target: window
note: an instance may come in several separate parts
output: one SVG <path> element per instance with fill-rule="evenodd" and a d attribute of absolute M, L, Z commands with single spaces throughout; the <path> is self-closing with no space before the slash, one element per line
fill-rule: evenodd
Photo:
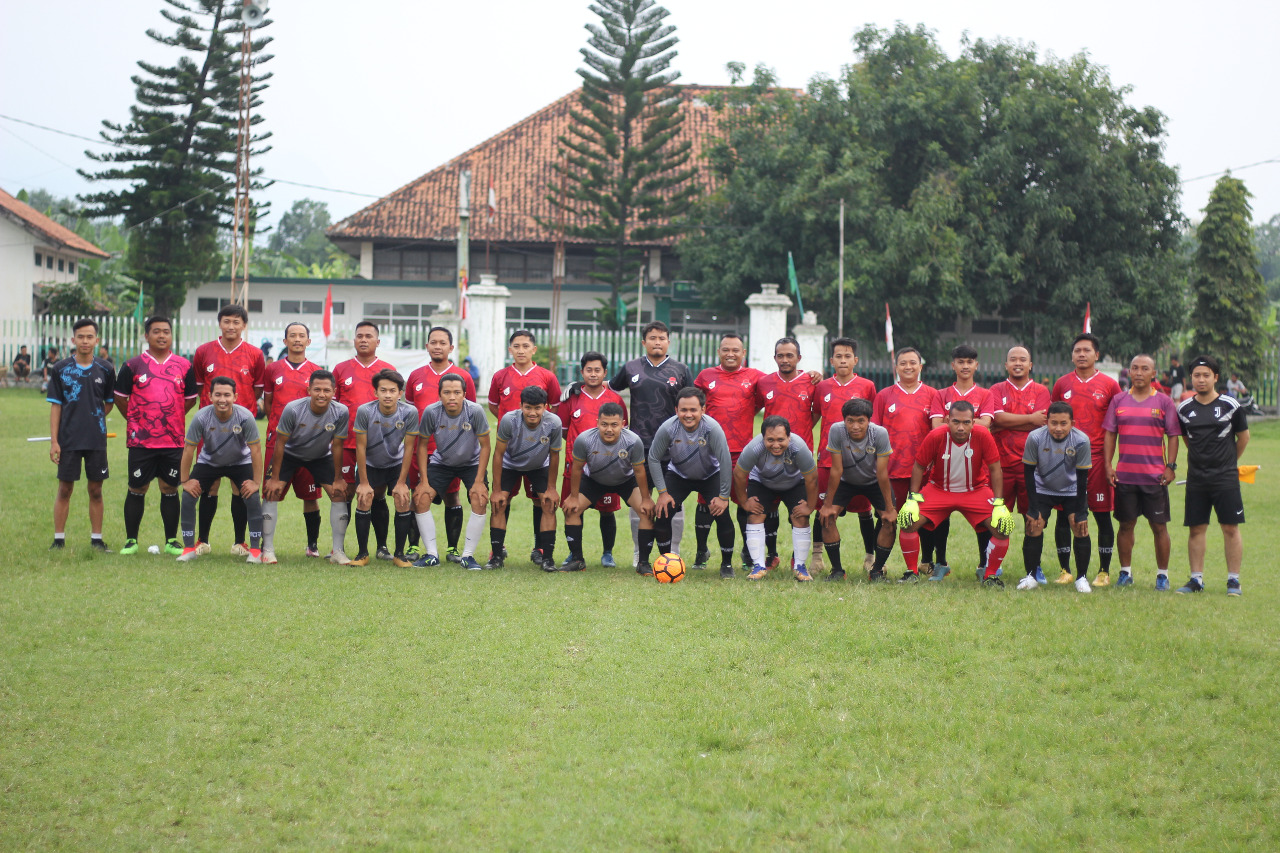
<path fill-rule="evenodd" d="M 202 297 L 197 299 L 197 310 L 203 312 L 217 312 L 220 308 L 219 300 L 215 298 Z"/>
<path fill-rule="evenodd" d="M 280 313 L 288 315 L 296 315 L 301 313 L 300 302 L 297 300 L 282 300 L 280 303 Z"/>
<path fill-rule="evenodd" d="M 43 256 L 41 252 L 35 252 L 34 256 L 35 262 L 35 267 L 43 267 Z"/>
<path fill-rule="evenodd" d="M 331 313 L 334 315 L 345 315 L 345 302 L 335 302 L 332 305 L 332 309 Z"/>
<path fill-rule="evenodd" d="M 68 261 L 68 273 L 75 273 L 75 261 Z"/>
<path fill-rule="evenodd" d="M 524 328 L 532 330 L 550 330 L 550 308 L 534 307 L 508 306 L 506 310 L 506 322 L 508 335 L 517 329 Z"/>
<path fill-rule="evenodd" d="M 398 303 L 392 305 L 392 317 L 397 318 L 417 318 L 420 310 L 418 304 L 404 304 Z"/>
<path fill-rule="evenodd" d="M 45 259 L 46 261 L 46 268 L 52 271 L 54 263 L 54 259 L 52 255 L 47 255 Z"/>
<path fill-rule="evenodd" d="M 552 273 L 553 257 L 551 253 L 546 254 L 531 254 L 526 257 L 526 264 L 527 268 L 525 281 L 532 283 L 550 283 L 552 279 Z"/>
<path fill-rule="evenodd" d="M 374 252 L 374 279 L 401 279 L 401 252 L 392 250 L 379 250 Z"/>
<path fill-rule="evenodd" d="M 584 329 L 593 330 L 597 328 L 595 316 L 595 309 L 569 308 L 567 311 L 567 324 L 569 328 Z"/>
<path fill-rule="evenodd" d="M 432 281 L 441 281 L 450 282 L 454 280 L 456 275 L 457 261 L 456 251 L 452 252 L 433 249 L 430 253 L 428 272 L 428 279 Z"/>
<path fill-rule="evenodd" d="M 259 299 L 249 299 L 247 306 L 247 311 L 251 313 L 262 313 L 263 309 L 263 300 Z"/>
<path fill-rule="evenodd" d="M 429 251 L 403 251 L 402 258 L 401 278 L 408 280 L 424 280 L 428 279 L 429 263 Z"/>
<path fill-rule="evenodd" d="M 500 281 L 515 282 L 525 282 L 525 256 L 519 253 L 501 252 L 496 259 L 496 270 Z"/>
<path fill-rule="evenodd" d="M 390 317 L 390 305 L 387 303 L 377 303 L 365 302 L 363 305 L 363 312 L 365 317 Z"/>
<path fill-rule="evenodd" d="M 300 313 L 314 315 L 322 315 L 324 308 L 324 301 L 302 301 Z"/>
<path fill-rule="evenodd" d="M 59 272 L 65 272 L 65 262 L 63 258 L 59 258 L 57 264 Z"/>
<path fill-rule="evenodd" d="M 594 266 L 594 257 L 589 255 L 566 255 L 565 262 L 565 283 L 580 284 L 594 283 L 589 274 Z"/>
<path fill-rule="evenodd" d="M 201 297 L 197 299 L 197 311 L 206 312 L 217 312 L 232 301 L 228 298 Z M 249 313 L 261 313 L 263 310 L 263 300 L 259 299 L 250 299 L 246 307 Z"/>

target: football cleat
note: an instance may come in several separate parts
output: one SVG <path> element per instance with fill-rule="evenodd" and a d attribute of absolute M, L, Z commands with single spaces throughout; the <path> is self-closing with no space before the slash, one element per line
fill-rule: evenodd
<path fill-rule="evenodd" d="M 710 551 L 700 551 L 696 554 L 694 562 L 691 568 L 695 570 L 705 570 L 710 557 Z"/>
<path fill-rule="evenodd" d="M 720 579 L 735 579 L 735 573 L 732 566 L 723 566 L 720 570 Z"/>
<path fill-rule="evenodd" d="M 100 553 L 107 554 L 113 553 L 108 547 L 102 539 L 91 539 L 91 549 Z"/>
<path fill-rule="evenodd" d="M 1040 585 L 1047 585 L 1047 580 L 1041 567 L 1037 566 L 1033 574 L 1034 580 Z"/>
<path fill-rule="evenodd" d="M 809 582 L 813 580 L 804 563 L 796 563 L 792 569 L 795 579 L 800 582 Z"/>
<path fill-rule="evenodd" d="M 414 561 L 425 553 L 418 544 L 412 544 L 407 547 L 404 553 L 406 557 Z"/>
<path fill-rule="evenodd" d="M 940 563 L 933 564 L 931 573 L 929 579 L 931 581 L 942 581 L 951 571 L 948 565 Z"/>
<path fill-rule="evenodd" d="M 982 584 L 984 587 L 999 588 L 1003 588 L 1004 584 L 1000 577 L 997 575 L 991 575 L 993 576 L 984 577 Z"/>
<path fill-rule="evenodd" d="M 450 547 L 446 552 L 445 557 L 445 561 L 461 565 L 462 559 L 460 551 L 455 547 Z M 505 558 L 505 548 L 501 556 Z"/>
<path fill-rule="evenodd" d="M 875 559 L 874 554 L 868 554 L 864 556 L 863 570 L 869 573 L 873 568 Z"/>
<path fill-rule="evenodd" d="M 341 565 L 349 565 L 353 561 L 341 550 L 334 550 L 329 556 L 329 560 L 332 564 Z"/>
<path fill-rule="evenodd" d="M 872 583 L 877 583 L 882 582 L 887 583 L 889 579 L 886 573 L 883 569 L 877 569 L 873 567 L 868 574 L 868 581 Z"/>
<path fill-rule="evenodd" d="M 651 566 L 647 565 L 640 565 L 635 570 L 637 574 L 644 576 L 653 576 L 653 570 Z"/>
<path fill-rule="evenodd" d="M 1097 573 L 1093 582 L 1093 587 L 1104 587 L 1110 585 L 1109 571 L 1103 570 Z"/>
<path fill-rule="evenodd" d="M 485 569 L 497 569 L 504 568 L 505 560 L 500 554 L 494 553 L 491 556 L 484 566 Z"/>
<path fill-rule="evenodd" d="M 430 554 L 424 554 L 413 562 L 412 566 L 416 568 L 434 567 L 440 565 L 440 560 L 436 555 Z"/>
<path fill-rule="evenodd" d="M 394 557 L 386 546 L 379 546 L 375 556 L 377 560 L 391 561 Z"/>
<path fill-rule="evenodd" d="M 354 559 L 349 559 L 346 565 L 359 566 L 367 566 L 370 561 L 370 556 L 367 551 L 358 554 Z"/>
<path fill-rule="evenodd" d="M 246 563 L 253 564 L 262 564 L 261 550 L 255 549 L 250 548 L 250 553 L 246 559 Z"/>
<path fill-rule="evenodd" d="M 471 556 L 462 556 L 461 559 L 460 566 L 465 569 L 473 571 L 477 571 L 482 570 L 483 567 Z"/>
<path fill-rule="evenodd" d="M 405 553 L 395 553 L 392 558 L 393 565 L 400 568 L 411 567 L 413 563 Z"/>
<path fill-rule="evenodd" d="M 1028 575 L 1019 581 L 1016 588 L 1021 591 L 1035 590 L 1040 586 L 1033 575 Z"/>
<path fill-rule="evenodd" d="M 1238 578 L 1230 578 L 1229 576 L 1227 584 L 1227 594 L 1230 596 L 1241 596 L 1242 592 L 1240 582 Z"/>
<path fill-rule="evenodd" d="M 1081 593 L 1090 593 L 1092 590 L 1087 577 L 1082 576 L 1075 581 L 1075 589 Z"/>
<path fill-rule="evenodd" d="M 932 575 L 934 564 L 935 563 L 920 561 L 917 568 L 919 574 L 924 575 Z"/>
<path fill-rule="evenodd" d="M 846 578 L 846 574 L 844 570 L 833 570 L 822 579 L 826 582 L 843 582 Z"/>
<path fill-rule="evenodd" d="M 780 556 L 776 555 L 769 556 L 766 563 L 767 568 L 771 570 L 780 567 Z"/>
<path fill-rule="evenodd" d="M 747 576 L 749 580 L 761 580 L 766 576 L 769 570 L 767 566 L 756 564 L 751 572 Z"/>
<path fill-rule="evenodd" d="M 54 539 L 50 546 L 49 550 L 61 550 L 65 548 L 65 539 Z"/>
<path fill-rule="evenodd" d="M 607 551 L 602 554 L 601 561 L 602 568 L 616 568 L 616 562 L 611 552 Z"/>
<path fill-rule="evenodd" d="M 127 539 L 124 546 L 120 549 L 119 553 L 122 555 L 133 555 L 137 553 L 139 547 L 136 539 Z"/>
<path fill-rule="evenodd" d="M 179 556 L 183 551 L 181 540 L 175 538 L 167 540 L 164 550 L 166 554 L 173 556 Z"/>
<path fill-rule="evenodd" d="M 907 570 L 903 574 L 898 580 L 898 584 L 907 584 L 916 583 L 920 580 L 918 574 Z"/>
<path fill-rule="evenodd" d="M 247 544 L 243 543 L 236 543 L 231 546 L 230 553 L 234 556 L 248 556 L 250 550 Z"/>
<path fill-rule="evenodd" d="M 543 562 L 542 550 L 535 548 L 530 553 L 530 561 L 536 565 L 541 566 Z"/>
<path fill-rule="evenodd" d="M 182 554 L 177 557 L 177 562 L 188 562 L 193 560 L 200 556 L 198 548 L 192 548 L 188 549 L 184 548 Z"/>
<path fill-rule="evenodd" d="M 1167 575 L 1157 575 L 1155 589 L 1158 591 L 1170 591 L 1170 584 Z"/>
<path fill-rule="evenodd" d="M 213 551 L 211 547 L 207 542 L 197 542 L 195 549 L 196 553 L 201 556 L 209 554 Z"/>
<path fill-rule="evenodd" d="M 318 547 L 312 546 L 308 546 L 305 551 L 304 554 L 305 557 L 314 558 L 318 558 L 321 556 Z"/>
<path fill-rule="evenodd" d="M 547 555 L 538 565 L 543 570 L 549 572 L 554 572 L 559 571 L 559 567 L 555 562 L 552 556 Z"/>
<path fill-rule="evenodd" d="M 586 565 L 585 560 L 578 558 L 569 557 L 560 567 L 556 568 L 553 562 L 548 564 L 552 567 L 548 570 L 547 565 L 543 566 L 544 570 L 550 571 L 573 572 L 585 571 Z"/>
<path fill-rule="evenodd" d="M 1129 586 L 1133 585 L 1133 578 L 1130 572 L 1121 570 L 1116 582 L 1116 586 Z"/>
<path fill-rule="evenodd" d="M 1063 584 L 1072 583 L 1075 579 L 1072 573 L 1066 569 L 1062 569 L 1060 575 L 1054 582 L 1058 584 Z"/>
<path fill-rule="evenodd" d="M 261 564 L 274 565 L 278 563 L 277 557 L 273 551 L 265 550 L 261 552 Z"/>

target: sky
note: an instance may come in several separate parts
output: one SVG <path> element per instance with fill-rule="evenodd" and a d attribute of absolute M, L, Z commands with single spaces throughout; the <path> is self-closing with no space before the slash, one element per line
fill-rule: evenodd
<path fill-rule="evenodd" d="M 270 5 L 271 81 L 262 110 L 274 149 L 254 162 L 278 182 L 261 195 L 272 203 L 272 221 L 300 197 L 324 200 L 337 220 L 374 200 L 394 190 L 576 88 L 590 11 L 583 0 L 485 0 L 471 3 L 307 0 L 278 0 Z M 1166 159 L 1181 171 L 1184 215 L 1198 221 L 1216 177 L 1230 167 L 1252 192 L 1255 223 L 1280 213 L 1280 162 L 1241 167 L 1280 157 L 1280 112 L 1268 94 L 1274 75 L 1274 38 L 1280 30 L 1280 2 L 1224 0 L 1208 5 L 1173 0 L 1164 4 L 1087 0 L 1065 5 L 994 0 L 972 4 L 926 0 L 812 0 L 791 4 L 743 0 L 729 5 L 702 0 L 666 0 L 680 42 L 675 63 L 683 83 L 726 84 L 728 61 L 773 67 L 783 86 L 803 88 L 815 74 L 836 75 L 853 57 L 851 38 L 863 25 L 925 24 L 950 56 L 958 55 L 963 36 L 1033 43 L 1041 54 L 1065 58 L 1081 52 L 1108 69 L 1113 84 L 1131 87 L 1130 104 L 1155 106 L 1167 115 Z M 94 167 L 83 151 L 105 147 L 12 121 L 17 119 L 95 138 L 102 120 L 124 121 L 133 102 L 138 59 L 169 64 L 176 52 L 150 41 L 145 30 L 174 31 L 160 15 L 164 0 L 45 0 L 37 3 L 6 3 L 0 18 L 0 134 L 0 189 L 46 188 L 58 195 L 74 195 L 92 188 L 74 170 Z"/>

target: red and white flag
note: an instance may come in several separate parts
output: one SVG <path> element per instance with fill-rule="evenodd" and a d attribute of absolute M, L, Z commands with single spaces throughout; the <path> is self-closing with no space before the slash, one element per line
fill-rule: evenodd
<path fill-rule="evenodd" d="M 332 286 L 329 284 L 324 305 L 322 324 L 322 331 L 326 338 L 331 334 L 332 326 L 332 309 L 333 305 L 332 294 Z"/>
<path fill-rule="evenodd" d="M 893 329 L 890 313 L 889 305 L 886 301 L 885 306 L 886 310 L 885 337 L 887 351 L 891 357 L 894 352 Z"/>
<path fill-rule="evenodd" d="M 1087 334 L 1091 332 L 1091 303 L 1087 303 L 1083 326 L 1083 332 Z"/>
<path fill-rule="evenodd" d="M 497 212 L 497 201 L 496 192 L 491 178 L 490 178 L 488 190 L 487 203 L 488 222 L 491 223 L 495 220 Z"/>
<path fill-rule="evenodd" d="M 468 271 L 464 268 L 460 271 L 459 278 L 459 307 L 460 315 L 463 320 L 467 319 L 468 315 Z"/>

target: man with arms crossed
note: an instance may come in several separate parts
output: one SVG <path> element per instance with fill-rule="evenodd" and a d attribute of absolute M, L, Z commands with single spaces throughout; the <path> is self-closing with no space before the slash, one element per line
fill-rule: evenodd
<path fill-rule="evenodd" d="M 893 528 L 897 520 L 888 473 L 889 459 L 892 451 L 887 430 L 870 422 L 873 406 L 867 399 L 853 398 L 843 403 L 843 419 L 832 426 L 827 436 L 826 449 L 830 463 L 831 482 L 835 485 L 819 513 L 825 550 L 831 563 L 831 571 L 824 580 L 837 582 L 845 579 L 840 552 L 840 535 L 835 522 L 859 498 L 874 508 L 883 523 L 878 531 L 869 578 L 873 582 L 886 580 L 884 568 L 893 545 Z"/>
<path fill-rule="evenodd" d="M 408 480 L 418 429 L 418 417 L 415 407 L 401 399 L 405 379 L 397 372 L 389 369 L 378 372 L 372 379 L 377 399 L 363 405 L 357 410 L 352 429 L 357 435 L 356 452 L 358 480 L 356 491 L 356 531 L 358 552 L 351 565 L 366 566 L 369 560 L 368 544 L 371 521 L 371 507 L 382 501 L 390 489 L 395 507 L 395 549 L 393 561 L 398 568 L 412 565 L 403 552 L 409 531 L 414 524 L 411 493 Z"/>
<path fill-rule="evenodd" d="M 497 440 L 493 453 L 493 481 L 496 487 L 491 499 L 492 511 L 490 520 L 491 556 L 484 568 L 495 569 L 504 567 L 505 540 L 510 503 L 522 480 L 529 482 L 540 510 L 539 526 L 534 529 L 535 543 L 533 552 L 540 555 L 539 567 L 548 572 L 558 571 L 554 559 L 556 516 L 559 496 L 554 487 L 553 476 L 558 467 L 563 438 L 562 424 L 558 416 L 547 410 L 547 393 L 538 386 L 527 386 L 520 393 L 521 408 L 503 415 L 497 427 Z"/>
<path fill-rule="evenodd" d="M 1082 431 L 1073 428 L 1073 415 L 1070 405 L 1061 401 L 1049 405 L 1047 412 L 1047 425 L 1031 432 L 1025 439 L 1022 480 L 1027 491 L 1027 505 L 1023 545 L 1023 556 L 1026 575 L 1016 587 L 1020 590 L 1034 590 L 1042 583 L 1040 565 L 1043 547 L 1043 535 L 1050 513 L 1054 508 L 1069 513 L 1076 563 L 1075 588 L 1082 593 L 1091 592 L 1087 574 L 1092 547 L 1088 530 L 1087 480 L 1092 461 L 1088 437 Z"/>
<path fill-rule="evenodd" d="M 817 502 L 817 466 L 812 454 L 801 437 L 791 433 L 789 425 L 783 417 L 775 415 L 764 418 L 761 432 L 743 451 L 734 469 L 735 489 L 747 496 L 745 507 L 749 514 L 747 543 L 754 565 L 747 579 L 762 580 L 769 571 L 765 554 L 765 516 L 780 502 L 787 506 L 792 526 L 793 554 L 792 571 L 797 581 L 806 582 L 813 580 L 805 565 L 813 542 L 808 520 Z"/>

